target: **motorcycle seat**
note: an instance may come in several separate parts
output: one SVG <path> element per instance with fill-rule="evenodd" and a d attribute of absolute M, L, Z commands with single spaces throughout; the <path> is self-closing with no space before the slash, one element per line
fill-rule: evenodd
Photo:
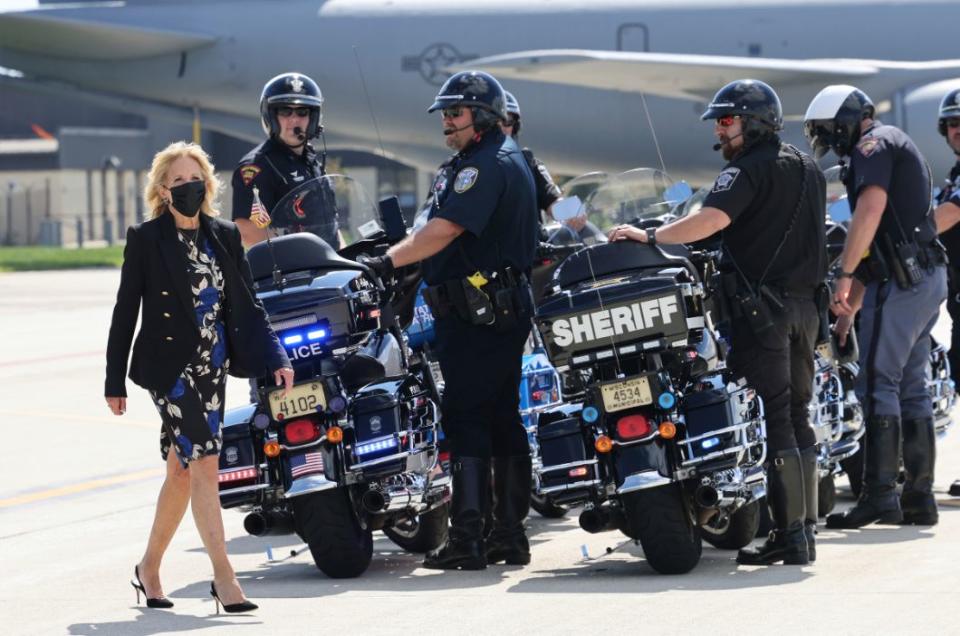
<path fill-rule="evenodd" d="M 275 266 L 284 274 L 297 271 L 324 270 L 347 270 L 366 271 L 365 267 L 356 262 L 343 258 L 325 241 L 312 233 L 302 232 L 271 239 L 271 245 L 261 242 L 251 247 L 246 254 L 253 279 L 258 280 L 271 277 Z"/>
<path fill-rule="evenodd" d="M 387 375 L 385 366 L 375 357 L 362 352 L 358 352 L 346 359 L 340 371 L 340 378 L 348 392 L 352 393 L 363 386 L 383 379 Z"/>

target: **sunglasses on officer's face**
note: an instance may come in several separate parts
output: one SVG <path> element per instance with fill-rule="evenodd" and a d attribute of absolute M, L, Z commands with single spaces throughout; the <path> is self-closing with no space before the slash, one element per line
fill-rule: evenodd
<path fill-rule="evenodd" d="M 953 118 L 945 120 L 945 123 L 948 128 L 955 128 L 960 127 L 960 118 Z"/>
<path fill-rule="evenodd" d="M 441 113 L 443 118 L 456 118 L 460 116 L 463 112 L 464 108 L 460 106 L 453 106 L 455 107 L 442 108 Z"/>
<path fill-rule="evenodd" d="M 722 127 L 730 127 L 739 116 L 733 115 L 726 115 L 716 119 L 717 124 Z"/>
<path fill-rule="evenodd" d="M 296 108 L 288 106 L 284 106 L 277 108 L 277 114 L 281 117 L 290 117 L 294 115 L 301 117 L 306 117 L 310 114 L 310 109 L 306 107 L 298 107 Z"/>

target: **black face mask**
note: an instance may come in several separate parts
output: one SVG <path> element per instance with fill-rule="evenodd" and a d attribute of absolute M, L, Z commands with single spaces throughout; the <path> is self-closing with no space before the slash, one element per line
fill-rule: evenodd
<path fill-rule="evenodd" d="M 173 207 L 184 216 L 193 217 L 197 215 L 204 201 L 206 188 L 204 181 L 193 181 L 170 188 L 171 200 Z"/>

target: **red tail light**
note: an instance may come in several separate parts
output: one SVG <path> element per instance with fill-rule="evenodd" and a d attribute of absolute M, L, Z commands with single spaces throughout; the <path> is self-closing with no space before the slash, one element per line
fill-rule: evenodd
<path fill-rule="evenodd" d="M 628 440 L 648 436 L 653 430 L 650 420 L 642 414 L 635 414 L 620 418 L 617 422 L 616 427 L 618 437 L 622 440 Z"/>
<path fill-rule="evenodd" d="M 298 419 L 286 423 L 284 429 L 284 436 L 287 442 L 291 444 L 301 444 L 313 441 L 320 437 L 319 429 L 313 421 L 309 419 Z"/>

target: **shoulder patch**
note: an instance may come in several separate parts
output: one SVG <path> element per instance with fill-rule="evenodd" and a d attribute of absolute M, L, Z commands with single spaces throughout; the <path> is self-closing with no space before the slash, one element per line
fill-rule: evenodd
<path fill-rule="evenodd" d="M 715 193 L 729 190 L 741 172 L 741 169 L 736 167 L 730 167 L 723 170 L 718 176 L 711 192 Z"/>
<path fill-rule="evenodd" d="M 867 137 L 859 142 L 857 145 L 858 149 L 863 156 L 868 157 L 872 155 L 879 147 L 879 140 L 872 137 Z"/>
<path fill-rule="evenodd" d="M 255 164 L 247 164 L 238 168 L 244 185 L 248 187 L 261 171 L 261 168 Z"/>
<path fill-rule="evenodd" d="M 454 190 L 458 193 L 462 193 L 470 189 L 476 182 L 480 171 L 474 167 L 467 167 L 459 171 L 454 180 Z"/>

